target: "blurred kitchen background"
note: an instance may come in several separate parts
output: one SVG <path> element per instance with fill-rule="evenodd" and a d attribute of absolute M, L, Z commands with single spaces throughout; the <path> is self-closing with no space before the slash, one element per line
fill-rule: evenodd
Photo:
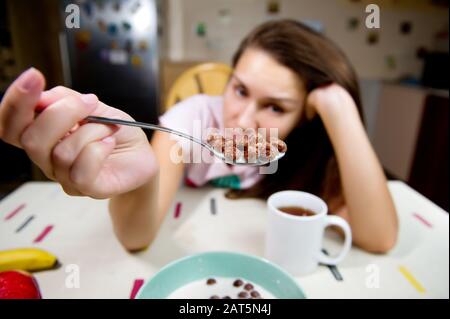
<path fill-rule="evenodd" d="M 448 159 L 449 142 L 448 67 L 449 50 L 448 33 L 449 27 L 448 0 L 247 0 L 88 0 L 84 1 L 32 0 L 0 0 L 0 98 L 17 74 L 31 66 L 39 69 L 46 75 L 47 87 L 66 85 L 82 92 L 96 93 L 106 103 L 122 109 L 141 121 L 156 122 L 159 114 L 163 112 L 168 90 L 181 73 L 192 66 L 209 61 L 230 63 L 231 57 L 242 38 L 257 25 L 270 19 L 287 18 L 297 19 L 324 33 L 338 44 L 350 58 L 360 78 L 367 132 L 390 179 L 402 180 L 446 210 L 449 210 L 449 182 Z M 44 179 L 40 171 L 32 165 L 23 152 L 0 141 L 0 199 L 25 181 Z M 365 8 L 370 2 L 379 5 L 381 12 L 380 29 L 368 29 L 365 24 L 366 15 Z M 71 4 L 79 5 L 81 17 L 80 29 L 68 29 L 65 25 L 66 7 Z"/>

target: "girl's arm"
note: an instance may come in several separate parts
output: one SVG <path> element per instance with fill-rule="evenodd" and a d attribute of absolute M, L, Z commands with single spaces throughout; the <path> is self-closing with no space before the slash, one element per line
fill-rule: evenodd
<path fill-rule="evenodd" d="M 119 195 L 110 200 L 109 207 L 115 233 L 122 244 L 125 248 L 131 251 L 141 250 L 151 244 L 157 233 L 167 212 L 179 186 L 183 175 L 184 163 L 174 163 L 170 158 L 170 151 L 172 147 L 177 147 L 176 142 L 170 139 L 170 134 L 155 131 L 151 144 L 159 164 L 158 173 L 153 176 L 151 180 L 142 186 L 128 193 Z"/>
<path fill-rule="evenodd" d="M 368 251 L 382 253 L 386 252 L 394 246 L 397 238 L 398 222 L 395 208 L 387 186 L 387 181 L 380 163 L 371 145 L 359 115 L 356 104 L 348 92 L 339 85 L 333 84 L 327 87 L 317 89 L 309 95 L 307 103 L 307 113 L 317 112 L 323 122 L 335 151 L 338 163 L 346 205 L 345 209 L 340 209 L 343 216 L 347 216 L 351 226 L 355 244 Z"/>
<path fill-rule="evenodd" d="M 0 139 L 24 150 L 30 158 L 44 173 L 48 178 L 59 183 L 67 194 L 77 196 L 87 196 L 98 199 L 111 198 L 110 207 L 114 229 L 123 245 L 130 250 L 143 248 L 151 242 L 157 231 L 175 193 L 182 175 L 183 164 L 176 164 L 169 160 L 170 148 L 176 143 L 166 134 L 155 134 L 152 148 L 142 130 L 136 127 L 107 125 L 86 122 L 85 118 L 90 115 L 111 117 L 127 120 L 133 120 L 128 114 L 100 102 L 94 94 L 83 94 L 60 86 L 44 92 L 45 78 L 38 70 L 31 68 L 26 71 L 9 86 L 0 104 Z M 164 172 L 159 179 L 159 169 Z"/>

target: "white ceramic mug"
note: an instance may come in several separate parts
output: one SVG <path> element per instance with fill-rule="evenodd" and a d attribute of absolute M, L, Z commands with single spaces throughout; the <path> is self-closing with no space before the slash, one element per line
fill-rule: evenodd
<path fill-rule="evenodd" d="M 268 208 L 268 224 L 267 228 L 265 254 L 267 259 L 276 263 L 295 276 L 301 276 L 312 272 L 317 268 L 319 263 L 330 265 L 335 265 L 342 261 L 351 248 L 352 239 L 350 226 L 343 218 L 327 215 L 328 208 L 325 202 L 318 197 L 309 193 L 298 191 L 281 191 L 270 196 L 267 202 Z M 335 257 L 326 256 L 322 251 L 322 244 L 325 228 L 332 225 L 340 227 L 344 232 L 345 238 L 343 250 Z M 310 210 L 315 213 L 313 216 L 297 216 L 280 211 L 280 207 L 301 207 Z"/>

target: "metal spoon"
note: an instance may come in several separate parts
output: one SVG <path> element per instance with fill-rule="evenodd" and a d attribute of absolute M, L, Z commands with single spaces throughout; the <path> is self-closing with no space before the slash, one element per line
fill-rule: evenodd
<path fill-rule="evenodd" d="M 248 162 L 244 160 L 235 160 L 231 161 L 225 158 L 224 154 L 215 150 L 212 146 L 205 142 L 192 136 L 179 131 L 157 125 L 134 121 L 130 121 L 126 120 L 94 116 L 89 116 L 85 119 L 90 122 L 100 123 L 107 124 L 112 124 L 125 125 L 139 127 L 144 129 L 157 130 L 169 133 L 171 133 L 190 140 L 208 149 L 212 154 L 226 163 L 235 165 L 258 166 L 267 165 L 282 158 L 286 154 L 281 152 L 274 158 L 270 161 L 264 161 L 260 160 Z"/>

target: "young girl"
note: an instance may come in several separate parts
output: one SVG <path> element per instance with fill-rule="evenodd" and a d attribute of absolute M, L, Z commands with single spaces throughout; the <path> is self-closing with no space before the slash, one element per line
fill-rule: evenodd
<path fill-rule="evenodd" d="M 60 183 L 67 195 L 110 198 L 110 213 L 117 237 L 128 250 L 136 250 L 146 247 L 152 242 L 186 172 L 186 181 L 197 186 L 210 182 L 232 188 L 226 195 L 230 198 L 255 197 L 264 198 L 277 191 L 285 189 L 301 190 L 317 194 L 328 203 L 330 212 L 345 218 L 351 225 L 355 244 L 371 252 L 385 253 L 395 244 L 398 230 L 397 217 L 382 168 L 371 146 L 363 126 L 358 85 L 354 71 L 345 56 L 330 40 L 297 22 L 289 20 L 268 22 L 258 27 L 243 40 L 233 59 L 234 70 L 223 97 L 195 96 L 176 105 L 160 118 L 159 124 L 193 134 L 195 129 L 194 120 L 200 120 L 202 130 L 212 127 L 220 129 L 229 128 L 278 129 L 278 137 L 286 141 L 288 148 L 286 155 L 278 163 L 278 169 L 274 174 L 262 175 L 256 167 L 231 166 L 222 162 L 185 164 L 171 160 L 175 146 L 180 145 L 182 154 L 192 152 L 188 144 L 166 133 L 155 132 L 150 145 L 141 129 L 124 126 L 114 126 L 82 122 L 86 116 L 92 115 L 131 119 L 126 113 L 101 103 L 93 94 L 81 94 L 64 87 L 57 87 L 44 92 L 44 77 L 35 69 L 26 70 L 8 89 L 0 106 L 0 138 L 24 150 L 49 178 Z M 34 115 L 36 108 L 43 109 L 39 116 Z"/>

